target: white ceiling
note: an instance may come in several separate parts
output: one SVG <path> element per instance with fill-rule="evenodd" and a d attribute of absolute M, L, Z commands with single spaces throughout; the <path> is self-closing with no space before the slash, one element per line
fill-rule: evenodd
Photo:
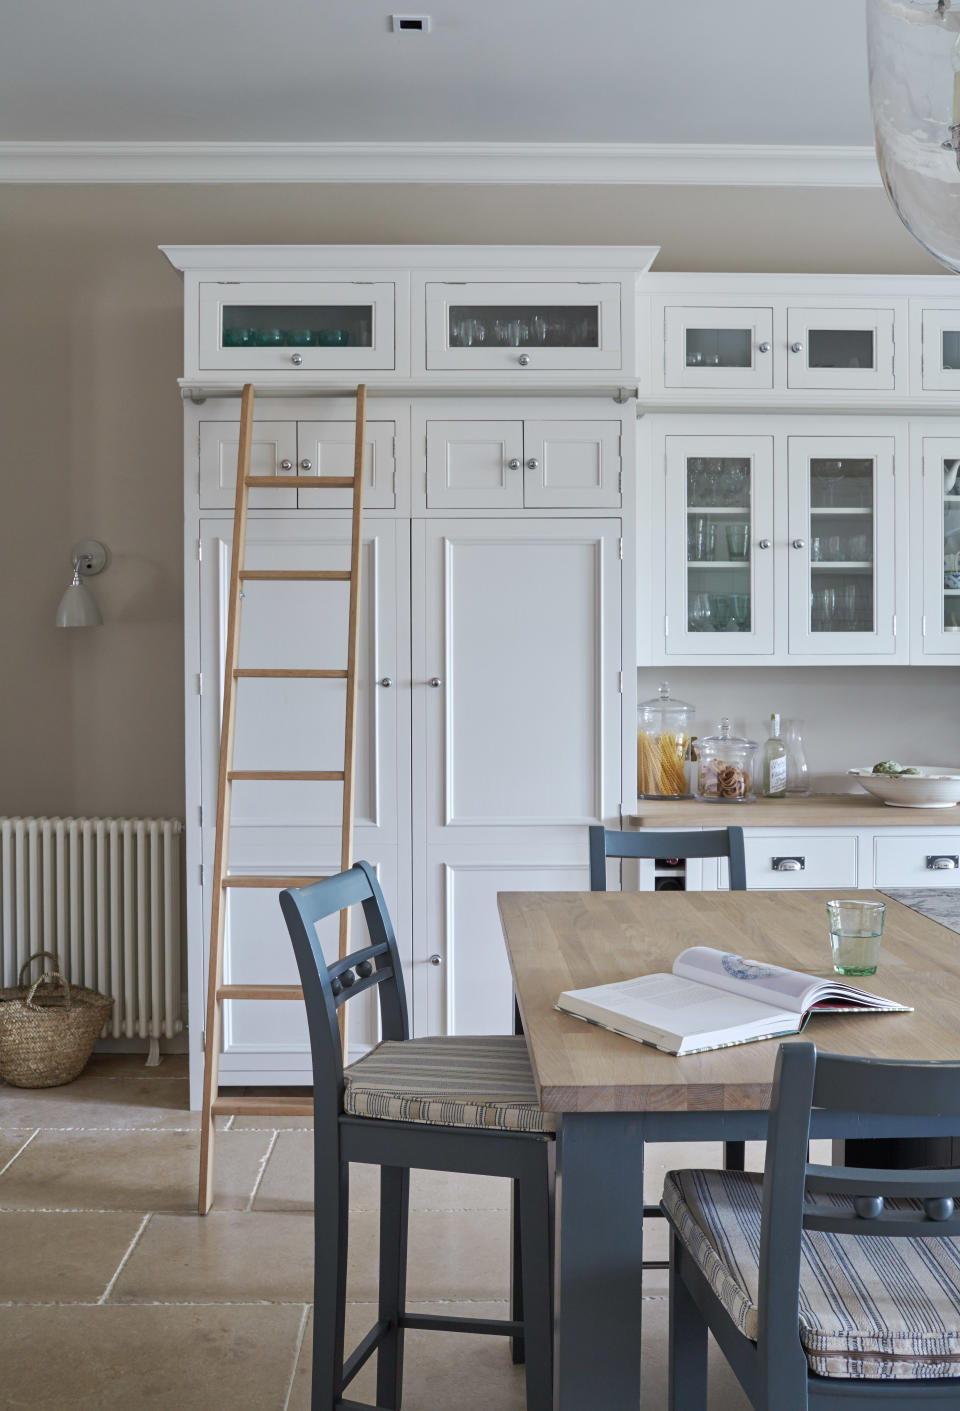
<path fill-rule="evenodd" d="M 863 4 L 858 0 L 484 0 L 416 0 L 409 13 L 430 12 L 434 27 L 429 35 L 391 34 L 388 0 L 59 0 L 35 0 L 5 7 L 0 55 L 0 139 L 4 142 L 500 142 L 862 145 L 872 143 L 867 94 Z"/>

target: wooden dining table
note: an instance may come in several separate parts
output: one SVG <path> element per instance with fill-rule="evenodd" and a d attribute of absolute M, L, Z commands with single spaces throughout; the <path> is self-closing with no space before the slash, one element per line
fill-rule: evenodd
<path fill-rule="evenodd" d="M 561 992 L 669 970 L 683 948 L 700 944 L 819 975 L 832 975 L 825 904 L 836 892 L 746 892 L 582 893 L 500 893 L 498 900 L 515 991 L 542 1108 L 557 1115 L 555 1411 L 637 1411 L 640 1393 L 644 1146 L 648 1143 L 764 1139 L 778 1039 L 677 1058 L 561 1013 L 554 1007 Z M 960 935 L 878 892 L 858 891 L 855 899 L 887 901 L 881 961 L 875 976 L 852 982 L 914 1008 L 912 1013 L 815 1014 L 800 1038 L 827 1052 L 896 1060 L 960 1060 Z M 811 1136 L 850 1139 L 960 1135 L 958 1119 L 920 1122 L 910 1114 L 880 1117 L 851 1113 L 813 1114 Z"/>

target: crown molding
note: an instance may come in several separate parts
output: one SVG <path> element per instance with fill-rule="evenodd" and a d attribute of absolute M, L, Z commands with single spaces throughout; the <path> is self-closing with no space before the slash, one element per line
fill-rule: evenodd
<path fill-rule="evenodd" d="M 716 145 L 601 143 L 341 142 L 325 143 L 195 142 L 0 142 L 0 183 L 216 183 L 220 182 L 297 183 L 624 184 L 845 187 L 878 187 L 880 179 L 873 148 L 860 146 Z"/>

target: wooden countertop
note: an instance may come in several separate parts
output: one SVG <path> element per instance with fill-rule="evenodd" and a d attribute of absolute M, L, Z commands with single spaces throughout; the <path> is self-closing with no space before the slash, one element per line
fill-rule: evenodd
<path fill-rule="evenodd" d="M 912 808 L 890 807 L 866 794 L 818 795 L 779 800 L 758 799 L 751 803 L 713 803 L 696 799 L 672 801 L 637 800 L 636 813 L 624 819 L 629 826 L 652 828 L 697 826 L 790 827 L 848 827 L 852 828 L 933 826 L 943 828 L 960 827 L 960 807 L 938 808 Z"/>

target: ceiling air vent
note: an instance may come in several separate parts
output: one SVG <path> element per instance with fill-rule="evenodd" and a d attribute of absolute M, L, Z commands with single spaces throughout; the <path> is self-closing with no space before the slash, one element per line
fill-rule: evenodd
<path fill-rule="evenodd" d="M 392 31 L 396 33 L 426 33 L 430 31 L 432 18 L 428 15 L 415 15 L 393 14 L 391 18 Z"/>

